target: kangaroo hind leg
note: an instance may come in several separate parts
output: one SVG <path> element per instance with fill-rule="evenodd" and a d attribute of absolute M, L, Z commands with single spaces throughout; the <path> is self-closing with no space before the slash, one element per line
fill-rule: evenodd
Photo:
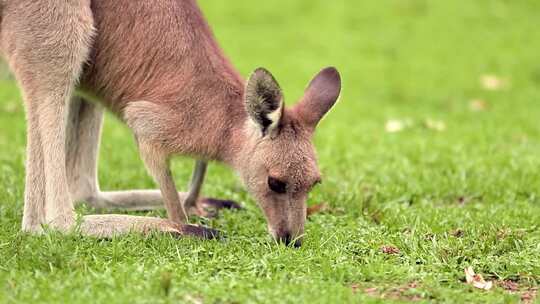
<path fill-rule="evenodd" d="M 82 70 L 83 64 L 87 59 L 94 30 L 89 1 L 37 1 L 24 0 L 11 2 L 4 8 L 2 24 L 2 47 L 22 90 L 28 115 L 28 141 L 27 172 L 23 221 L 23 229 L 29 231 L 40 231 L 43 223 L 54 228 L 65 231 L 73 226 L 75 219 L 66 173 L 66 133 L 67 115 L 72 92 Z"/>

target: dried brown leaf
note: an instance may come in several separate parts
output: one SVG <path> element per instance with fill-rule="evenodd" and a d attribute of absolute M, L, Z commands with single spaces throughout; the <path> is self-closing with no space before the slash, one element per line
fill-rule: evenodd
<path fill-rule="evenodd" d="M 393 246 L 382 246 L 380 250 L 381 250 L 382 253 L 387 254 L 399 254 L 400 252 L 400 251 L 397 247 Z"/>
<path fill-rule="evenodd" d="M 386 122 L 385 127 L 386 132 L 390 133 L 394 133 L 402 131 L 406 128 L 411 127 L 413 122 L 409 119 L 391 119 Z"/>
<path fill-rule="evenodd" d="M 184 300 L 186 303 L 197 304 L 203 304 L 204 302 L 203 298 L 199 296 L 196 296 L 190 295 L 189 294 L 184 296 Z"/>
<path fill-rule="evenodd" d="M 451 235 L 457 238 L 460 238 L 464 236 L 464 232 L 463 230 L 458 228 L 458 229 L 453 230 L 451 231 Z"/>
<path fill-rule="evenodd" d="M 403 122 L 398 120 L 390 120 L 386 122 L 385 127 L 386 132 L 393 133 L 401 131 L 405 128 Z"/>
<path fill-rule="evenodd" d="M 482 75 L 480 78 L 480 82 L 482 86 L 485 90 L 494 91 L 500 90 L 508 87 L 508 80 L 492 74 L 485 74 L 487 75 Z"/>
<path fill-rule="evenodd" d="M 431 119 L 429 118 L 425 120 L 425 127 L 431 130 L 437 131 L 441 132 L 446 130 L 446 124 L 442 121 Z"/>
<path fill-rule="evenodd" d="M 478 112 L 485 111 L 488 107 L 488 106 L 485 100 L 481 99 L 472 99 L 469 104 L 469 108 L 471 111 Z"/>
<path fill-rule="evenodd" d="M 470 266 L 465 269 L 465 274 L 466 282 L 476 288 L 486 290 L 490 290 L 493 286 L 493 282 L 491 281 L 485 281 L 481 274 L 476 274 L 471 266 Z"/>

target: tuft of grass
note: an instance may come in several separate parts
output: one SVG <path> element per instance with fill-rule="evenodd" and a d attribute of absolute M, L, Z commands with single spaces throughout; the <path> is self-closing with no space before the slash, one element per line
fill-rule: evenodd
<path fill-rule="evenodd" d="M 226 241 L 179 240 L 159 235 L 144 237 L 134 235 L 106 240 L 54 233 L 34 237 L 20 232 L 24 185 L 25 131 L 24 111 L 17 87 L 0 66 L 0 303 L 30 302 L 159 303 L 180 302 L 225 303 L 299 303 L 410 301 L 467 303 L 472 302 L 499 303 L 517 302 L 522 294 L 533 294 L 540 281 L 540 106 L 540 64 L 537 57 L 540 46 L 540 3 L 534 0 L 450 1 L 421 0 L 343 1 L 274 1 L 246 7 L 242 1 L 200 2 L 224 50 L 244 75 L 260 65 L 272 71 L 284 89 L 288 105 L 297 101 L 310 78 L 325 65 L 337 65 L 343 76 L 343 93 L 339 102 L 318 128 L 315 140 L 324 181 L 311 195 L 309 204 L 327 203 L 328 209 L 309 218 L 304 246 L 297 250 L 275 245 L 267 235 L 262 214 L 229 169 L 212 163 L 204 190 L 205 195 L 236 200 L 247 204 L 244 212 L 226 212 L 208 224 L 227 233 Z M 99 177 L 103 190 L 155 187 L 141 163 L 129 130 L 111 116 L 107 116 L 102 144 Z M 477 290 L 464 283 L 464 270 L 468 265 L 496 284 L 492 291 Z M 193 161 L 181 157 L 172 165 L 178 186 L 187 184 Z M 487 91 L 480 81 L 483 75 L 494 75 L 508 81 L 507 87 Z M 391 134 L 384 129 L 388 120 L 407 121 L 405 129 Z M 517 290 L 509 293 L 498 282 L 517 282 Z M 470 107 L 473 100 L 482 100 L 481 106 Z M 92 212 L 80 207 L 79 214 Z"/>

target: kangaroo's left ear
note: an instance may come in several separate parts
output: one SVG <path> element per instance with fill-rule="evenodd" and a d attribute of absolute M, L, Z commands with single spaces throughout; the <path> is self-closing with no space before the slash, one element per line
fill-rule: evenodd
<path fill-rule="evenodd" d="M 306 90 L 302 99 L 294 108 L 301 120 L 310 128 L 314 129 L 318 123 L 336 102 L 340 94 L 341 88 L 341 78 L 339 73 L 335 67 L 327 67 L 319 72 L 313 79 Z"/>
<path fill-rule="evenodd" d="M 251 75 L 248 80 L 245 92 L 245 106 L 250 118 L 260 130 L 263 136 L 273 133 L 279 127 L 279 123 L 282 116 L 284 105 L 282 92 L 279 85 L 270 72 L 263 68 L 257 68 Z"/>

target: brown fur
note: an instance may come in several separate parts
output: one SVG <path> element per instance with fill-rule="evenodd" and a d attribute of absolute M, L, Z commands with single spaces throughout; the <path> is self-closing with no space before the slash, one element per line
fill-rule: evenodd
<path fill-rule="evenodd" d="M 171 151 L 214 159 L 219 157 L 224 145 L 223 139 L 231 126 L 246 118 L 242 101 L 243 81 L 222 53 L 194 1 L 161 0 L 157 1 L 129 1 L 95 0 L 92 5 L 97 31 L 89 64 L 82 79 L 81 86 L 95 94 L 117 113 L 122 116 L 131 106 L 148 115 L 145 119 L 151 119 L 159 143 Z M 117 16 L 142 16 L 129 18 L 130 22 Z M 137 100 L 148 102 L 143 106 L 136 105 Z M 146 128 L 145 133 L 151 132 Z M 102 29 L 116 29 L 111 31 Z"/>
<path fill-rule="evenodd" d="M 41 223 L 62 229 L 72 227 L 74 219 L 71 195 L 96 197 L 99 191 L 95 177 L 95 154 L 101 126 L 101 111 L 85 105 L 89 97 L 99 100 L 128 124 L 134 132 L 145 164 L 159 185 L 171 223 L 184 223 L 186 215 L 167 163 L 172 155 L 190 155 L 198 159 L 223 161 L 236 169 L 266 215 L 270 232 L 277 238 L 288 243 L 295 239 L 300 243 L 304 228 L 307 194 L 320 177 L 311 138 L 317 123 L 336 101 L 340 90 L 339 74 L 332 68 L 325 69 L 314 78 L 301 101 L 291 109 L 284 109 L 281 90 L 271 74 L 263 69 L 257 69 L 245 83 L 223 54 L 194 0 L 119 1 L 115 0 L 90 0 L 73 3 L 67 0 L 5 0 L 5 4 L 0 13 L 0 46 L 5 53 L 25 94 L 29 120 L 29 162 L 27 166 L 27 193 L 25 201 L 25 218 L 32 223 L 22 224 L 25 229 L 36 230 Z M 106 217 L 87 216 L 82 228 L 92 235 L 106 235 L 131 228 L 141 231 L 145 227 L 156 227 L 162 231 L 182 230 L 159 220 L 118 216 Z M 128 197 L 138 202 L 144 197 L 155 198 L 154 193 L 131 192 L 126 195 L 117 194 L 107 196 L 124 202 Z M 269 188 L 269 176 L 286 183 L 286 193 L 278 193 Z M 198 187 L 188 195 L 191 201 L 198 194 L 206 166 L 202 162 L 197 175 Z M 80 93 L 83 104 L 70 101 L 75 86 Z M 74 122 L 65 129 L 58 127 L 68 122 L 62 117 L 74 117 Z M 75 194 L 80 185 L 85 183 L 89 193 Z"/>

